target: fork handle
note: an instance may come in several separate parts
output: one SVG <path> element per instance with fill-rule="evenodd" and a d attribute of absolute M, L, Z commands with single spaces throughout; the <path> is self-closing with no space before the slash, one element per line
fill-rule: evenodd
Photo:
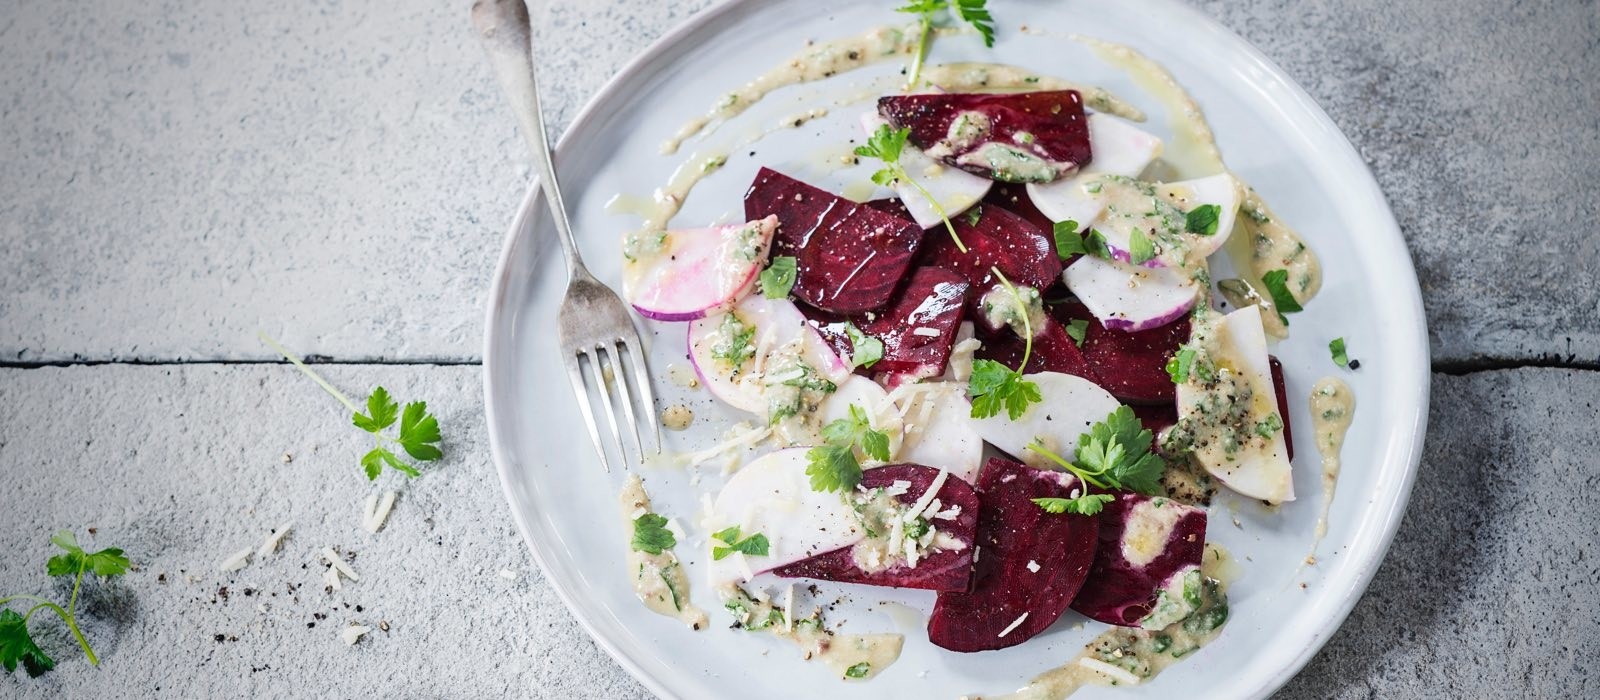
<path fill-rule="evenodd" d="M 475 0 L 471 8 L 471 21 L 487 51 L 499 81 L 509 100 L 533 155 L 538 171 L 540 185 L 554 219 L 568 264 L 569 276 L 587 274 L 577 247 L 557 180 L 539 99 L 532 56 L 530 20 L 525 0 Z"/>

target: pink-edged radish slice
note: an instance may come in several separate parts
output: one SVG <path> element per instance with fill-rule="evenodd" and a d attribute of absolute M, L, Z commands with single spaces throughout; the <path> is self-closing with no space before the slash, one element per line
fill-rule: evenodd
<path fill-rule="evenodd" d="M 677 230 L 630 236 L 623 272 L 625 295 L 636 310 L 646 317 L 663 321 L 692 321 L 730 309 L 749 293 L 768 255 L 778 221 L 775 215 L 747 223 L 709 228 Z"/>
<path fill-rule="evenodd" d="M 836 385 L 851 376 L 850 367 L 838 357 L 792 302 L 783 299 L 775 300 L 754 293 L 748 296 L 727 314 L 698 320 L 691 323 L 688 338 L 689 356 L 702 383 L 717 397 L 735 408 L 760 415 L 766 415 L 767 403 L 765 393 L 767 369 L 802 363 Z M 746 333 L 747 352 L 735 352 L 739 344 L 735 337 Z"/>
<path fill-rule="evenodd" d="M 1063 278 L 1067 286 L 1107 330 L 1139 331 L 1162 326 L 1179 319 L 1195 305 L 1200 288 L 1187 273 L 1177 268 L 1150 268 L 1084 255 L 1066 269 Z"/>
<path fill-rule="evenodd" d="M 1094 159 L 1075 174 L 1050 183 L 1031 183 L 1026 186 L 1029 199 L 1040 212 L 1057 222 L 1076 221 L 1080 231 L 1089 228 L 1105 208 L 1105 201 L 1084 189 L 1090 182 L 1106 174 L 1136 177 L 1162 153 L 1163 145 L 1159 138 L 1122 119 L 1096 112 L 1087 117 L 1090 142 L 1094 152 Z"/>
<path fill-rule="evenodd" d="M 1091 618 L 1109 624 L 1158 630 L 1183 618 L 1200 606 L 1200 570 L 1204 551 L 1207 511 L 1166 498 L 1120 492 L 1099 514 L 1099 544 L 1088 579 L 1072 603 L 1073 609 Z"/>
<path fill-rule="evenodd" d="M 1066 473 L 1039 470 L 997 458 L 985 464 L 978 482 L 981 506 L 977 538 L 978 550 L 971 592 L 939 592 L 929 623 L 929 640 L 943 648 L 964 653 L 1013 647 L 1042 632 L 1058 619 L 1084 584 L 1095 556 L 1099 523 L 1097 517 L 1048 513 L 1031 500 L 1035 498 L 1071 498 L 1083 487 L 1079 479 Z"/>
<path fill-rule="evenodd" d="M 908 143 L 901 152 L 899 162 L 917 185 L 897 181 L 891 186 L 915 222 L 925 229 L 942 225 L 944 217 L 952 219 L 983 199 L 993 184 L 992 180 L 943 164 L 928 156 L 915 146 Z M 861 124 L 869 137 L 888 122 L 875 111 L 861 115 Z"/>
<path fill-rule="evenodd" d="M 1186 263 L 1201 260 L 1221 249 L 1231 234 L 1242 195 L 1242 184 L 1227 172 L 1203 178 L 1164 184 L 1152 183 L 1117 177 L 1095 179 L 1091 186 L 1099 190 L 1097 196 L 1107 208 L 1093 225 L 1104 237 L 1108 248 L 1118 260 L 1133 261 L 1132 232 L 1137 231 L 1152 244 L 1155 255 L 1141 264 L 1150 267 L 1181 267 Z M 1215 228 L 1209 233 L 1188 231 L 1188 214 L 1204 206 L 1218 207 Z"/>
<path fill-rule="evenodd" d="M 1043 400 L 1033 404 L 1015 421 L 1004 412 L 985 418 L 971 418 L 969 409 L 968 419 L 974 430 L 986 441 L 998 449 L 1032 466 L 1046 467 L 1052 464 L 1047 458 L 1026 447 L 1037 439 L 1048 450 L 1069 460 L 1073 459 L 1080 435 L 1087 433 L 1092 425 L 1103 420 L 1121 405 L 1112 395 L 1091 381 L 1077 376 L 1054 372 L 1042 372 L 1023 376 L 1038 387 Z"/>
<path fill-rule="evenodd" d="M 965 399 L 965 382 L 927 382 L 918 384 L 905 384 L 889 394 L 903 414 L 904 441 L 898 455 L 900 461 L 930 465 L 947 471 L 968 483 L 974 483 L 983 461 L 983 440 L 970 423 L 970 403 Z"/>
<path fill-rule="evenodd" d="M 853 496 L 863 503 L 863 513 L 874 520 L 881 533 L 848 547 L 777 568 L 773 572 L 780 577 L 805 578 L 901 588 L 946 591 L 966 591 L 972 575 L 977 525 L 981 509 L 978 495 L 967 482 L 943 475 L 940 469 L 917 464 L 897 464 L 864 470 L 861 486 L 869 492 L 884 488 L 884 493 L 875 497 L 863 494 Z"/>
<path fill-rule="evenodd" d="M 866 534 L 851 503 L 839 493 L 814 491 L 806 474 L 808 448 L 791 448 L 772 452 L 749 463 L 733 474 L 715 498 L 706 522 L 713 533 L 738 526 L 740 539 L 761 535 L 768 541 L 768 554 L 759 556 L 734 552 L 720 560 L 710 559 L 709 574 L 712 584 L 745 581 L 759 573 L 852 545 L 864 538 Z M 708 544 L 708 550 L 719 545 L 714 540 Z"/>
<path fill-rule="evenodd" d="M 884 433 L 889 438 L 889 456 L 891 461 L 904 461 L 897 458 L 903 442 L 903 422 L 899 411 L 886 390 L 872 379 L 858 375 L 850 375 L 837 385 L 837 390 L 820 403 L 816 425 L 818 429 L 836 420 L 851 419 L 850 407 L 855 406 L 867 414 L 870 427 Z M 821 444 L 820 435 L 817 440 L 810 441 L 810 444 Z"/>
<path fill-rule="evenodd" d="M 1259 306 L 1242 307 L 1215 321 L 1209 329 L 1197 328 L 1195 343 L 1203 348 L 1202 359 L 1213 367 L 1209 372 L 1191 371 L 1189 378 L 1176 386 L 1180 428 L 1192 434 L 1192 454 L 1202 467 L 1233 491 L 1248 497 L 1278 504 L 1295 499 L 1284 433 Z M 1227 416 L 1225 421 L 1210 416 Z"/>

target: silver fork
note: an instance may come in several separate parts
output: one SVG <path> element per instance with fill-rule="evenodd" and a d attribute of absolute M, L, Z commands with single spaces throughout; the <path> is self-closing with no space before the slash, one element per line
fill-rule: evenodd
<path fill-rule="evenodd" d="M 627 459 L 608 376 L 614 378 L 617 396 L 641 462 L 645 454 L 632 397 L 636 394 L 642 410 L 653 429 L 657 450 L 661 444 L 660 425 L 640 338 L 625 304 L 615 292 L 595 279 L 584 266 L 574 238 L 556 178 L 539 101 L 531 52 L 530 21 L 524 0 L 475 0 L 471 10 L 472 22 L 485 45 L 500 82 L 509 99 L 537 165 L 540 185 L 558 230 L 567 262 L 569 282 L 559 314 L 560 349 L 588 433 L 605 469 L 610 472 L 610 462 L 595 421 L 585 364 L 593 375 L 592 386 L 603 404 L 618 456 Z M 634 392 L 630 392 L 628 373 L 632 369 Z"/>

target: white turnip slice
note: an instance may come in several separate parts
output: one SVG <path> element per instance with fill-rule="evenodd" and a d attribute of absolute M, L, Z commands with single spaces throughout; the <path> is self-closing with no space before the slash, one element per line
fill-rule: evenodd
<path fill-rule="evenodd" d="M 1032 466 L 1044 468 L 1053 464 L 1049 459 L 1026 447 L 1037 439 L 1048 450 L 1069 460 L 1073 459 L 1080 435 L 1087 433 L 1093 424 L 1103 421 L 1120 406 L 1119 402 L 1101 387 L 1082 377 L 1056 372 L 1042 372 L 1023 376 L 1038 386 L 1042 400 L 1029 406 L 1024 414 L 1014 421 L 1004 412 L 985 418 L 967 418 L 973 430 L 994 447 Z"/>
<path fill-rule="evenodd" d="M 1162 153 L 1163 144 L 1159 138 L 1134 126 L 1130 121 L 1095 112 L 1087 117 L 1090 143 L 1093 150 L 1093 160 L 1075 174 L 1050 183 L 1031 183 L 1027 185 L 1028 195 L 1038 210 L 1056 222 L 1077 221 L 1079 231 L 1086 229 L 1099 217 L 1105 206 L 1103 200 L 1083 189 L 1088 183 L 1106 174 L 1136 177 Z"/>
<path fill-rule="evenodd" d="M 760 535 L 767 540 L 767 555 L 749 555 L 736 552 L 709 563 L 710 580 L 715 584 L 748 580 L 751 576 L 788 564 L 855 544 L 866 535 L 854 509 L 840 493 L 813 491 L 806 472 L 808 448 L 791 448 L 772 452 L 747 464 L 733 475 L 714 499 L 707 523 L 713 533 L 737 526 L 740 540 Z M 707 548 L 721 546 L 714 539 Z"/>
<path fill-rule="evenodd" d="M 1258 305 L 1241 308 L 1215 321 L 1213 327 L 1197 331 L 1195 343 L 1203 349 L 1209 366 L 1202 371 L 1199 360 L 1176 391 L 1180 427 L 1192 435 L 1192 453 L 1201 466 L 1232 490 L 1251 498 L 1277 503 L 1295 499 L 1282 419 L 1277 402 L 1267 345 Z"/>
<path fill-rule="evenodd" d="M 1162 326 L 1177 320 L 1194 306 L 1200 288 L 1187 273 L 1178 268 L 1137 266 L 1084 254 L 1064 271 L 1063 278 L 1067 286 L 1107 330 L 1139 331 Z"/>

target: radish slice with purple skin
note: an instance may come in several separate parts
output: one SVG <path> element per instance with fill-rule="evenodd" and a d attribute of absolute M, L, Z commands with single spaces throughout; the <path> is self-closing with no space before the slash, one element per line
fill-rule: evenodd
<path fill-rule="evenodd" d="M 709 563 L 710 580 L 714 584 L 748 580 L 756 574 L 855 544 L 865 537 L 859 518 L 851 504 L 838 493 L 813 491 L 806 473 L 808 448 L 789 448 L 767 454 L 745 465 L 728 480 L 714 500 L 707 521 L 712 533 L 737 526 L 742 539 L 761 534 L 768 541 L 768 553 L 760 556 L 735 553 Z"/>
<path fill-rule="evenodd" d="M 1088 433 L 1093 424 L 1103 421 L 1122 404 L 1091 380 L 1054 371 L 1023 375 L 1025 379 L 1036 384 L 1042 397 L 1040 402 L 1030 404 L 1021 417 L 1013 421 L 1005 412 L 985 418 L 968 418 L 973 430 L 991 445 L 1034 467 L 1049 468 L 1054 462 L 1026 447 L 1036 439 L 1048 450 L 1069 460 L 1073 459 L 1080 435 Z"/>
<path fill-rule="evenodd" d="M 970 484 L 974 482 L 983 463 L 983 439 L 971 425 L 970 406 L 964 395 L 964 383 L 942 382 L 902 385 L 889 395 L 903 411 L 904 441 L 898 456 L 899 461 L 918 463 L 943 469 Z"/>
<path fill-rule="evenodd" d="M 1258 305 L 1238 309 L 1214 322 L 1210 328 L 1197 327 L 1192 344 L 1202 348 L 1203 361 L 1216 368 L 1205 377 L 1193 370 L 1187 380 L 1177 385 L 1178 428 L 1193 434 L 1192 454 L 1199 464 L 1231 490 L 1250 498 L 1279 503 L 1295 499 L 1282 416 L 1278 408 L 1265 335 Z M 1229 417 L 1225 422 L 1207 417 L 1219 415 Z"/>
<path fill-rule="evenodd" d="M 1096 178 L 1091 185 L 1099 190 L 1097 196 L 1106 207 L 1093 226 L 1104 238 L 1108 248 L 1118 261 L 1134 261 L 1132 237 L 1136 230 L 1152 244 L 1155 255 L 1141 264 L 1147 267 L 1183 267 L 1187 263 L 1204 259 L 1222 248 L 1231 234 L 1242 195 L 1242 186 L 1237 179 L 1226 173 L 1201 178 L 1164 184 L 1144 182 L 1118 176 Z M 1187 231 L 1187 214 L 1207 204 L 1218 207 L 1215 231 L 1209 234 L 1195 233 Z"/>
<path fill-rule="evenodd" d="M 1094 155 L 1093 160 L 1073 175 L 1050 183 L 1031 183 L 1026 186 L 1029 198 L 1040 212 L 1057 222 L 1073 221 L 1078 223 L 1079 231 L 1086 229 L 1099 218 L 1106 204 L 1102 199 L 1085 191 L 1084 186 L 1106 174 L 1136 177 L 1162 153 L 1163 145 L 1159 138 L 1134 126 L 1131 122 L 1108 115 L 1096 113 L 1088 116 L 1089 139 Z"/>
<path fill-rule="evenodd" d="M 942 225 L 944 217 L 954 218 L 984 198 L 993 184 L 992 180 L 941 163 L 923 153 L 920 149 L 908 143 L 902 150 L 899 161 L 908 175 L 916 181 L 916 185 L 896 181 L 892 187 L 915 222 L 925 229 Z M 861 124 L 869 137 L 888 122 L 875 111 L 861 115 Z M 926 197 L 917 185 L 927 192 Z"/>
<path fill-rule="evenodd" d="M 662 321 L 692 321 L 727 310 L 749 293 L 767 257 L 778 222 L 774 215 L 742 224 L 716 227 L 630 234 L 625 244 L 625 260 L 623 274 L 625 296 L 639 313 L 649 318 Z"/>
<path fill-rule="evenodd" d="M 1063 278 L 1067 286 L 1107 330 L 1139 331 L 1166 325 L 1180 318 L 1195 305 L 1200 288 L 1187 273 L 1177 268 L 1150 268 L 1084 255 L 1065 270 Z"/>
<path fill-rule="evenodd" d="M 747 297 L 727 314 L 698 320 L 691 323 L 688 335 L 688 354 L 700 380 L 713 395 L 735 408 L 764 416 L 767 410 L 765 391 L 766 370 L 785 360 L 797 360 L 831 382 L 839 385 L 852 375 L 849 366 L 837 356 L 791 301 L 754 294 Z M 750 332 L 747 342 L 750 349 L 735 363 L 728 358 L 732 336 Z"/>

